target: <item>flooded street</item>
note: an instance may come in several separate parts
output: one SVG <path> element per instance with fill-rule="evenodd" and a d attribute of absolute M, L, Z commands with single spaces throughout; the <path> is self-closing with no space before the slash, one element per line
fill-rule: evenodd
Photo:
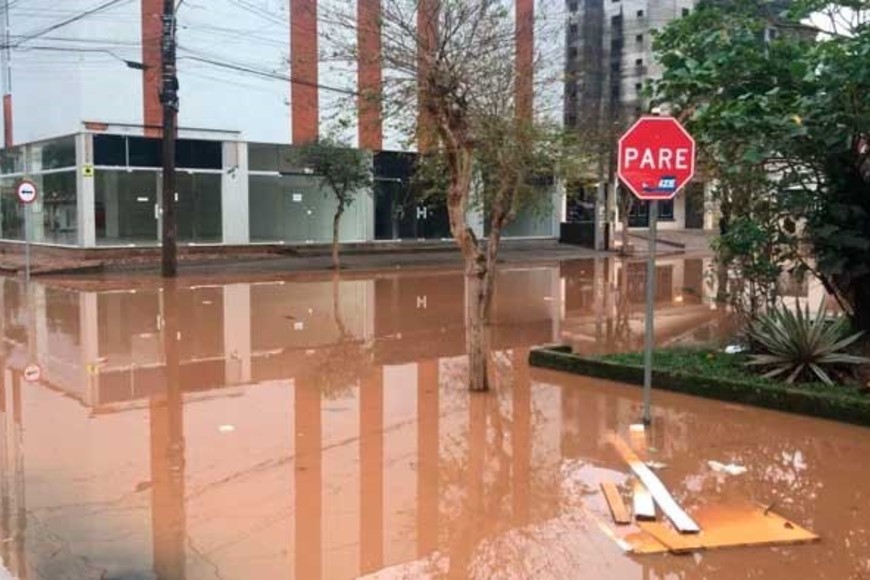
<path fill-rule="evenodd" d="M 610 431 L 624 435 L 640 415 L 641 389 L 527 367 L 528 350 L 538 344 L 570 341 L 581 352 L 603 354 L 642 346 L 645 264 L 601 259 L 502 269 L 497 288 L 493 342 L 497 390 L 470 397 L 465 388 L 463 277 L 458 271 L 425 270 L 343 274 L 338 282 L 327 273 L 265 279 L 180 279 L 174 287 L 149 278 L 44 279 L 26 288 L 20 280 L 1 278 L 4 371 L 0 383 L 0 557 L 19 578 L 52 580 L 395 579 L 406 578 L 603 579 L 870 578 L 870 430 L 656 391 L 649 457 L 665 465 L 658 475 L 689 513 L 705 504 L 747 500 L 776 506 L 775 511 L 822 536 L 821 543 L 803 546 L 712 551 L 690 556 L 627 556 L 601 528 L 610 518 L 598 484 L 627 481 L 629 469 L 605 438 Z M 661 259 L 657 271 L 657 343 L 700 342 L 721 335 L 727 320 L 711 304 L 706 259 Z M 746 474 L 731 476 L 710 470 L 709 460 L 746 466 Z M 39 363 L 41 378 L 28 382 L 23 374 L 29 363 Z"/>

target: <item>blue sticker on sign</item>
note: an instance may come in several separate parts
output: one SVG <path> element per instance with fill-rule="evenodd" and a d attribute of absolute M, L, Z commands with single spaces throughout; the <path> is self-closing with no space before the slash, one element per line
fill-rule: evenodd
<path fill-rule="evenodd" d="M 644 186 L 644 191 L 651 193 L 673 193 L 677 188 L 677 178 L 673 176 L 664 176 L 660 178 L 657 187 L 652 187 Z"/>

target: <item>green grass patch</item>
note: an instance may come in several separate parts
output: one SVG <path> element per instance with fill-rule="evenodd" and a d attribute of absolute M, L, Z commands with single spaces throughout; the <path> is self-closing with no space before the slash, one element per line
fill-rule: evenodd
<path fill-rule="evenodd" d="M 743 354 L 730 354 L 711 349 L 682 347 L 682 348 L 655 349 L 653 357 L 653 368 L 682 374 L 737 381 L 758 386 L 786 386 L 785 382 L 765 378 L 746 365 L 750 356 Z M 607 355 L 601 356 L 600 360 L 623 365 L 644 366 L 644 356 L 642 352 L 633 352 Z M 830 386 L 820 381 L 787 385 L 788 387 L 816 391 L 850 392 L 857 393 L 857 388 L 841 385 Z"/>

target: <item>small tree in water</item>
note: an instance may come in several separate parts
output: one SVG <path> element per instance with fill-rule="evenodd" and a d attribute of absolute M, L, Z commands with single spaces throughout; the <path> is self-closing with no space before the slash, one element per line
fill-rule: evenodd
<path fill-rule="evenodd" d="M 372 183 L 370 156 L 365 151 L 349 147 L 332 138 L 324 138 L 301 146 L 298 153 L 300 163 L 320 177 L 323 187 L 328 187 L 335 197 L 336 205 L 333 217 L 332 252 L 333 265 L 336 270 L 340 269 L 339 243 L 341 218 L 359 194 L 368 191 Z"/>
<path fill-rule="evenodd" d="M 503 232 L 524 206 L 531 207 L 551 198 L 554 171 L 559 165 L 561 140 L 556 132 L 539 121 L 547 112 L 544 105 L 532 113 L 535 89 L 548 82 L 548 93 L 555 112 L 560 109 L 564 72 L 558 64 L 564 49 L 554 45 L 554 55 L 535 55 L 532 39 L 556 38 L 559 32 L 544 30 L 546 23 L 528 11 L 518 11 L 515 19 L 504 0 L 383 0 L 378 18 L 358 18 L 356 13 L 338 7 L 322 16 L 339 27 L 330 27 L 329 42 L 339 46 L 335 54 L 349 61 L 371 59 L 383 64 L 383 82 L 373 94 L 360 97 L 381 104 L 385 114 L 414 134 L 424 167 L 436 167 L 433 183 L 441 184 L 449 216 L 451 234 L 464 255 L 467 295 L 467 339 L 470 391 L 488 390 L 487 329 L 493 294 L 497 256 Z M 380 50 L 370 54 L 359 54 L 357 45 L 346 38 L 380 37 Z M 554 14 L 562 26 L 558 0 L 538 1 L 539 15 Z M 486 222 L 485 239 L 479 238 L 478 224 L 468 218 L 472 209 L 482 210 Z"/>
<path fill-rule="evenodd" d="M 383 43 L 380 57 L 386 70 L 383 100 L 387 112 L 406 117 L 408 127 L 415 127 L 423 166 L 437 167 L 448 212 L 451 233 L 463 255 L 466 280 L 466 336 L 469 359 L 469 390 L 482 391 L 488 390 L 488 325 L 492 303 L 498 251 L 503 233 L 524 206 L 532 207 L 552 198 L 553 170 L 557 167 L 561 141 L 556 131 L 536 121 L 532 109 L 535 84 L 552 83 L 551 96 L 558 102 L 563 73 L 560 68 L 548 75 L 539 62 L 559 62 L 558 58 L 536 58 L 530 44 L 517 43 L 518 36 L 547 38 L 531 14 L 519 13 L 514 19 L 503 0 L 390 0 L 382 4 L 381 16 L 374 25 Z M 471 209 L 479 209 L 486 221 L 484 240 L 469 217 Z M 359 28 L 368 24 L 347 20 L 348 26 Z M 407 111 L 417 110 L 417 119 L 408 119 Z"/>

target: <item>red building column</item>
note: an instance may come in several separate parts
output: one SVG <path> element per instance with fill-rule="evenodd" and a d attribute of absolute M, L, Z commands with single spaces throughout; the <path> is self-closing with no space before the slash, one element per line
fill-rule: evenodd
<path fill-rule="evenodd" d="M 318 67 L 317 0 L 292 0 L 290 13 L 291 25 L 291 92 L 292 143 L 297 144 L 313 141 L 318 138 L 319 118 Z"/>
<path fill-rule="evenodd" d="M 151 137 L 157 137 L 161 136 L 162 116 L 162 107 L 159 96 L 162 71 L 161 45 L 163 0 L 141 0 L 141 32 L 142 62 L 145 68 L 142 72 L 143 86 L 143 123 L 145 127 L 145 135 Z"/>
<path fill-rule="evenodd" d="M 358 50 L 359 54 L 358 73 L 359 95 L 358 99 L 359 121 L 359 148 L 375 151 L 381 151 L 383 144 L 382 95 L 382 54 L 381 31 L 381 0 L 358 0 Z"/>
<path fill-rule="evenodd" d="M 518 117 L 525 120 L 531 120 L 533 113 L 534 91 L 534 0 L 516 0 L 516 112 Z"/>

